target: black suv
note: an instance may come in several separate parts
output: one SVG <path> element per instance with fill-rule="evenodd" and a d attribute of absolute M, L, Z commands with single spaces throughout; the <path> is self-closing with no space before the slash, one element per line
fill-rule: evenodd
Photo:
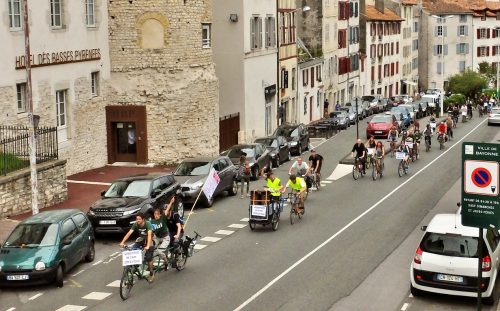
<path fill-rule="evenodd" d="M 277 128 L 272 136 L 284 136 L 287 140 L 289 144 L 290 151 L 298 154 L 299 156 L 302 152 L 302 151 L 309 148 L 309 135 L 306 125 L 302 124 L 286 124 L 282 125 Z"/>
<path fill-rule="evenodd" d="M 101 199 L 94 203 L 91 207 L 87 215 L 91 222 L 96 233 L 114 232 L 123 233 L 128 231 L 135 220 L 136 216 L 139 212 L 144 213 L 148 217 L 152 217 L 153 209 L 158 208 L 162 208 L 169 202 L 172 197 L 180 192 L 180 185 L 174 178 L 172 174 L 158 173 L 148 173 L 119 179 L 112 183 L 108 190 L 101 192 Z M 181 214 L 183 214 L 182 200 L 178 200 L 175 209 Z"/>

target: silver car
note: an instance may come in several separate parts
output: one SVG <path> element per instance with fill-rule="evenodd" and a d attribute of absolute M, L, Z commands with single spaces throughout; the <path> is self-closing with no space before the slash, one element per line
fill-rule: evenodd
<path fill-rule="evenodd" d="M 498 106 L 492 108 L 490 113 L 488 115 L 488 125 L 496 124 L 500 124 L 500 107 Z"/>

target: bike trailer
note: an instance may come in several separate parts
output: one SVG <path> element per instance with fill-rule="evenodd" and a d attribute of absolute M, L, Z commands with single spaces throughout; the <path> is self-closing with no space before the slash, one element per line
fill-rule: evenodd
<path fill-rule="evenodd" d="M 269 221 L 269 216 L 273 214 L 273 211 L 271 207 L 271 200 L 272 196 L 270 191 L 264 190 L 254 190 L 250 192 L 251 197 L 249 209 L 249 219 L 255 221 Z"/>

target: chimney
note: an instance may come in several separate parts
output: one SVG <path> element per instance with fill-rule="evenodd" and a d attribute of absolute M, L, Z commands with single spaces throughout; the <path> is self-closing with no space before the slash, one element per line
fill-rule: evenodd
<path fill-rule="evenodd" d="M 375 7 L 377 10 L 383 14 L 384 12 L 384 0 L 375 0 Z"/>

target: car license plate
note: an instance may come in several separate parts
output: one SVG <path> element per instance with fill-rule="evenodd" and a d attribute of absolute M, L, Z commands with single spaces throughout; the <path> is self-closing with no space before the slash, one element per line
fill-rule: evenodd
<path fill-rule="evenodd" d="M 374 131 L 375 134 L 381 134 L 384 132 L 380 131 Z"/>
<path fill-rule="evenodd" d="M 29 275 L 8 275 L 7 278 L 7 280 L 27 280 L 29 279 Z"/>
<path fill-rule="evenodd" d="M 463 283 L 463 277 L 459 276 L 450 275 L 442 274 L 437 274 L 437 279 L 440 281 L 454 282 L 459 283 Z"/>
<path fill-rule="evenodd" d="M 116 220 L 100 220 L 99 223 L 101 225 L 116 225 Z"/>

